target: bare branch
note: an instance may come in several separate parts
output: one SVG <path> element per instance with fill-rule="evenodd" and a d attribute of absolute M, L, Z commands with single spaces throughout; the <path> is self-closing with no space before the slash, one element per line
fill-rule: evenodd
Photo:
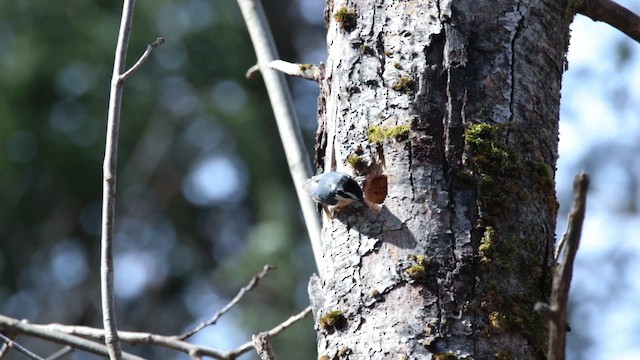
<path fill-rule="evenodd" d="M 15 349 L 15 350 L 32 359 L 39 360 L 45 360 L 24 347 L 20 345 L 8 337 L 1 333 L 0 334 L 0 339 L 2 339 L 9 349 L 10 348 Z"/>
<path fill-rule="evenodd" d="M 105 345 L 86 339 L 90 338 L 96 341 L 105 341 L 105 330 L 82 326 L 73 326 L 57 324 L 31 324 L 15 319 L 0 315 L 0 329 L 6 329 L 17 333 L 40 338 L 71 346 L 78 349 L 102 356 L 109 356 Z M 133 345 L 138 344 L 147 344 L 160 346 L 182 352 L 189 355 L 193 359 L 200 359 L 205 356 L 223 360 L 234 359 L 254 348 L 253 342 L 248 342 L 235 349 L 228 351 L 223 351 L 208 347 L 189 343 L 181 340 L 174 336 L 166 336 L 148 333 L 119 331 L 118 335 L 120 340 Z M 311 306 L 265 333 L 270 337 L 276 336 L 287 328 L 308 315 L 311 311 Z M 143 360 L 143 358 L 123 352 L 123 360 Z"/>
<path fill-rule="evenodd" d="M 142 332 L 119 331 L 118 334 L 121 341 L 134 345 L 139 344 L 143 344 L 156 345 L 188 354 L 192 357 L 196 357 L 207 356 L 219 359 L 227 359 L 225 352 L 209 347 L 192 344 L 178 339 L 174 336 L 166 336 Z M 82 326 L 73 326 L 57 324 L 39 325 L 32 324 L 34 327 L 52 332 L 61 333 L 90 338 L 100 341 L 104 339 L 105 330 Z"/>
<path fill-rule="evenodd" d="M 291 317 L 284 322 L 266 332 L 269 337 L 273 337 L 277 335 L 284 330 L 295 323 L 305 318 L 312 310 L 311 305 L 299 313 Z M 254 346 L 253 341 L 246 343 L 231 351 L 226 355 L 230 358 L 234 358 L 250 350 Z"/>
<path fill-rule="evenodd" d="M 270 339 L 269 335 L 264 332 L 252 336 L 252 342 L 255 349 L 258 354 L 262 360 L 275 360 L 275 355 L 273 351 L 272 347 L 269 341 Z"/>
<path fill-rule="evenodd" d="M 118 337 L 115 313 L 114 286 L 113 243 L 113 237 L 117 159 L 117 148 L 123 88 L 125 80 L 135 72 L 149 57 L 153 49 L 163 43 L 165 39 L 159 38 L 148 46 L 147 50 L 133 67 L 125 73 L 126 55 L 131 32 L 131 28 L 135 4 L 135 0 L 124 0 L 122 14 L 115 54 L 109 101 L 107 130 L 103 168 L 103 190 L 101 244 L 101 290 L 103 325 L 105 329 L 105 343 L 109 351 L 109 357 L 113 360 L 122 359 L 120 343 Z"/>
<path fill-rule="evenodd" d="M 130 36 L 135 0 L 124 0 L 120 28 L 116 48 L 109 103 L 107 131 L 103 169 L 103 193 L 101 243 L 101 289 L 103 324 L 105 331 L 105 343 L 109 351 L 109 357 L 113 360 L 122 358 L 121 349 L 116 327 L 114 295 L 113 242 L 113 231 L 115 200 L 117 157 L 117 148 L 123 83 L 120 79 L 120 75 L 124 72 L 127 49 Z"/>
<path fill-rule="evenodd" d="M 183 334 L 175 337 L 177 338 L 175 339 L 184 340 L 190 337 L 207 326 L 215 324 L 220 317 L 232 308 L 235 304 L 239 302 L 246 292 L 251 290 L 256 287 L 260 279 L 264 278 L 270 270 L 275 269 L 275 267 L 271 265 L 265 265 L 260 273 L 254 276 L 246 286 L 242 287 L 236 296 L 225 306 L 220 310 L 213 315 L 209 320 L 200 324 L 193 329 Z"/>
<path fill-rule="evenodd" d="M 606 23 L 623 32 L 630 37 L 640 43 L 640 16 L 627 9 L 614 1 L 608 0 L 582 0 L 577 2 L 576 12 L 584 15 L 595 21 L 601 21 Z"/>
<path fill-rule="evenodd" d="M 0 315 L 0 329 L 39 338 L 65 345 L 69 345 L 77 349 L 108 358 L 109 354 L 106 345 L 89 340 L 76 336 L 52 330 L 48 327 L 51 325 L 42 325 L 32 324 L 2 315 Z M 127 353 L 123 353 L 123 360 L 144 360 L 143 358 Z M 103 333 L 101 339 L 104 339 L 104 330 L 100 329 L 96 331 Z"/>
<path fill-rule="evenodd" d="M 287 160 L 304 218 L 311 243 L 319 275 L 322 277 L 325 270 L 320 238 L 321 227 L 315 204 L 302 188 L 304 182 L 313 175 L 308 153 L 304 144 L 291 97 L 290 91 L 283 75 L 267 67 L 268 63 L 279 58 L 272 35 L 270 30 L 260 1 L 252 0 L 237 0 L 241 10 L 256 52 L 259 67 L 269 95 Z"/>
<path fill-rule="evenodd" d="M 134 73 L 147 61 L 154 49 L 162 45 L 165 41 L 163 37 L 159 37 L 152 43 L 148 44 L 147 49 L 140 58 L 130 69 L 120 76 L 120 82 L 124 82 Z"/>
<path fill-rule="evenodd" d="M 549 317 L 549 330 L 548 359 L 553 360 L 563 360 L 565 356 L 565 351 L 567 324 L 567 304 L 574 262 L 579 245 L 586 208 L 586 198 L 589 185 L 589 177 L 584 173 L 579 173 L 574 180 L 574 203 L 569 215 L 569 219 L 563 248 L 554 271 L 550 305 L 544 306 L 547 304 L 536 305 L 537 310 Z"/>
<path fill-rule="evenodd" d="M 68 354 L 76 350 L 73 347 L 69 346 L 65 346 L 65 347 L 61 349 L 53 354 L 47 357 L 45 360 L 55 360 L 59 359 Z"/>
<path fill-rule="evenodd" d="M 274 60 L 269 63 L 268 66 L 270 68 L 281 72 L 288 75 L 293 76 L 299 77 L 318 82 L 320 81 L 320 71 L 319 67 L 313 64 L 302 64 L 292 63 L 280 60 Z"/>

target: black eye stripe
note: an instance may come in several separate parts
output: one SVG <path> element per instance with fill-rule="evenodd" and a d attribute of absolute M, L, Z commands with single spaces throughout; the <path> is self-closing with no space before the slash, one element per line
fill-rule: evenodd
<path fill-rule="evenodd" d="M 336 194 L 341 197 L 343 198 L 347 198 L 352 199 L 359 200 L 359 199 L 356 194 L 352 194 L 342 191 L 337 191 Z"/>

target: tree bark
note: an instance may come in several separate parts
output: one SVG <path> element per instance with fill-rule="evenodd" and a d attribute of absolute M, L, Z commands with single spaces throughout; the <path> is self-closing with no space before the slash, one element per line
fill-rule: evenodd
<path fill-rule="evenodd" d="M 557 149 L 560 89 L 572 12 L 567 1 L 518 1 L 496 0 L 405 1 L 393 0 L 345 2 L 329 0 L 325 14 L 328 30 L 328 58 L 321 81 L 316 161 L 321 171 L 337 170 L 362 177 L 366 198 L 383 205 L 382 211 L 338 212 L 332 221 L 324 217 L 322 240 L 327 275 L 311 279 L 309 289 L 318 335 L 318 352 L 321 359 L 456 359 L 542 359 L 546 346 L 545 320 L 533 312 L 534 302 L 548 299 L 557 207 L 554 184 Z"/>

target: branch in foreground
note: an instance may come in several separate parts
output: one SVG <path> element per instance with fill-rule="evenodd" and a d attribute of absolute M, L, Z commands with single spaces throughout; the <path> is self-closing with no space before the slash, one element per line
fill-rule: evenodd
<path fill-rule="evenodd" d="M 109 101 L 107 129 L 105 148 L 105 153 L 103 167 L 103 186 L 101 236 L 101 271 L 100 276 L 103 325 L 105 330 L 105 343 L 109 352 L 109 359 L 118 360 L 122 358 L 120 342 L 118 338 L 115 314 L 113 248 L 113 233 L 114 219 L 117 159 L 117 147 L 122 98 L 123 83 L 120 79 L 120 75 L 124 72 L 127 50 L 130 36 L 135 0 L 124 0 L 122 14 L 115 54 Z"/>
<path fill-rule="evenodd" d="M 101 273 L 100 277 L 101 285 L 101 297 L 103 324 L 105 331 L 105 343 L 109 352 L 109 359 L 118 360 L 122 358 L 122 352 L 118 336 L 116 323 L 114 291 L 113 236 L 116 182 L 117 156 L 117 148 L 123 88 L 125 80 L 141 67 L 150 55 L 153 49 L 164 42 L 164 38 L 159 38 L 147 47 L 147 50 L 131 69 L 125 73 L 126 55 L 131 31 L 135 0 L 124 0 L 123 7 L 115 54 L 109 100 L 107 130 L 105 145 L 105 151 L 103 167 L 103 185 L 101 235 Z"/>
<path fill-rule="evenodd" d="M 250 35 L 256 53 L 258 65 L 267 89 L 291 174 L 306 225 L 319 275 L 323 277 L 324 268 L 320 237 L 321 227 L 315 204 L 302 188 L 305 181 L 313 175 L 309 156 L 306 150 L 295 112 L 289 88 L 283 75 L 267 67 L 268 63 L 279 58 L 275 45 L 261 2 L 257 0 L 237 0 Z"/>
<path fill-rule="evenodd" d="M 583 0 L 577 2 L 576 12 L 584 15 L 595 21 L 601 21 L 606 23 L 623 32 L 630 37 L 640 43 L 640 17 L 631 11 L 611 0 Z"/>
<path fill-rule="evenodd" d="M 31 324 L 15 319 L 0 315 L 0 329 L 5 329 L 17 333 L 40 338 L 71 346 L 78 349 L 102 356 L 108 356 L 106 346 L 84 338 L 91 338 L 97 341 L 104 341 L 105 335 L 105 330 L 82 326 L 73 326 L 57 324 Z M 193 358 L 205 356 L 223 360 L 232 360 L 253 349 L 253 342 L 249 342 L 229 351 L 218 350 L 210 347 L 193 344 L 178 339 L 174 336 L 166 336 L 148 333 L 119 331 L 118 335 L 121 340 L 132 345 L 139 344 L 156 345 L 188 354 Z M 301 320 L 311 312 L 311 307 L 307 307 L 303 311 L 280 324 L 265 333 L 270 337 L 274 337 L 295 323 Z M 125 352 L 122 357 L 126 360 L 145 360 L 139 357 Z"/>
<path fill-rule="evenodd" d="M 32 359 L 39 360 L 45 360 L 14 341 L 10 338 L 1 333 L 0 334 L 0 339 L 2 339 L 8 348 L 12 348 L 26 356 Z"/>
<path fill-rule="evenodd" d="M 184 340 L 190 337 L 207 326 L 215 324 L 220 317 L 228 311 L 243 297 L 245 293 L 251 290 L 256 287 L 260 279 L 264 278 L 270 270 L 275 269 L 275 267 L 271 265 L 265 265 L 262 271 L 258 274 L 254 276 L 246 286 L 242 287 L 238 293 L 229 303 L 216 313 L 208 320 L 200 324 L 193 329 L 183 334 L 175 337 L 179 340 Z"/>
<path fill-rule="evenodd" d="M 279 71 L 288 75 L 293 76 L 299 77 L 318 82 L 320 81 L 320 68 L 313 64 L 304 64 L 292 63 L 280 60 L 273 60 L 268 65 L 269 68 Z"/>
<path fill-rule="evenodd" d="M 65 347 L 61 349 L 55 353 L 47 357 L 45 360 L 57 360 L 76 350 L 73 347 L 69 346 L 65 346 Z"/>
<path fill-rule="evenodd" d="M 0 329 L 14 333 L 35 337 L 65 345 L 68 345 L 80 350 L 104 357 L 108 357 L 109 353 L 105 344 L 97 343 L 93 341 L 69 334 L 52 330 L 48 327 L 52 325 L 42 325 L 32 324 L 2 315 L 0 315 Z M 123 360 L 144 360 L 143 358 L 127 353 L 123 353 Z M 102 329 L 95 329 L 102 334 L 101 340 L 104 340 L 105 331 Z"/>
<path fill-rule="evenodd" d="M 579 173 L 574 180 L 574 203 L 569 215 L 569 219 L 566 233 L 562 236 L 564 245 L 554 271 L 551 297 L 549 305 L 542 303 L 536 304 L 536 310 L 549 319 L 549 340 L 547 356 L 549 360 L 564 360 L 565 354 L 567 323 L 567 305 L 574 262 L 579 245 L 586 209 L 586 198 L 589 185 L 589 177 L 584 173 Z"/>
<path fill-rule="evenodd" d="M 311 306 L 309 306 L 296 315 L 292 316 L 284 322 L 270 330 L 266 332 L 267 336 L 272 337 L 276 336 L 290 326 L 299 321 L 305 318 L 312 310 Z M 232 359 L 250 350 L 253 346 L 253 340 L 240 346 L 236 349 L 228 352 L 228 357 Z"/>

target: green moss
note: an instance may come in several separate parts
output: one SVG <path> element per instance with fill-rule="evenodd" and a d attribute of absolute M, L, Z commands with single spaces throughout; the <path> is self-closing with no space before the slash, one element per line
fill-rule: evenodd
<path fill-rule="evenodd" d="M 558 207 L 555 194 L 554 172 L 550 166 L 541 161 L 523 160 L 524 154 L 510 153 L 502 143 L 501 135 L 506 134 L 506 126 L 483 123 L 469 125 L 464 134 L 466 147 L 473 163 L 478 186 L 480 200 L 486 212 L 495 217 L 507 214 L 521 203 L 527 203 L 531 201 L 530 193 L 542 195 L 544 201 L 551 213 L 552 218 L 556 217 Z M 495 223 L 495 219 L 491 219 L 490 223 Z"/>
<path fill-rule="evenodd" d="M 413 79 L 407 76 L 401 76 L 391 85 L 391 89 L 392 89 L 399 92 L 406 93 L 411 92 L 415 82 Z"/>
<path fill-rule="evenodd" d="M 481 263 L 486 264 L 490 263 L 492 258 L 493 252 L 494 243 L 496 239 L 496 234 L 494 228 L 491 226 L 487 226 L 483 235 L 481 239 L 480 244 L 478 249 Z"/>
<path fill-rule="evenodd" d="M 350 31 L 355 27 L 357 15 L 355 9 L 346 7 L 342 7 L 336 11 L 333 16 L 336 21 L 340 24 L 341 28 L 345 30 Z"/>
<path fill-rule="evenodd" d="M 518 294 L 505 301 L 506 316 L 505 317 L 507 329 L 513 331 L 523 334 L 526 339 L 537 349 L 546 349 L 547 333 L 546 328 L 547 320 L 532 310 L 537 299 L 533 290 L 529 294 L 525 293 Z"/>
<path fill-rule="evenodd" d="M 312 64 L 299 64 L 299 68 L 301 71 L 305 71 L 313 69 L 316 66 Z"/>
<path fill-rule="evenodd" d="M 494 227 L 490 226 L 487 226 L 481 239 L 478 249 L 478 256 L 479 254 L 481 264 L 490 267 L 497 272 L 508 274 L 512 274 L 518 270 L 517 258 L 521 252 L 515 245 L 517 240 L 515 237 L 507 239 L 499 238 Z"/>
<path fill-rule="evenodd" d="M 534 188 L 536 192 L 542 194 L 545 204 L 551 212 L 551 217 L 556 218 L 557 216 L 558 204 L 555 191 L 554 173 L 551 167 L 543 162 L 535 161 L 530 161 L 526 163 L 528 172 L 532 176 L 531 178 L 534 182 Z"/>
<path fill-rule="evenodd" d="M 535 302 L 544 296 L 544 290 L 540 286 L 544 273 L 540 258 L 545 245 L 538 242 L 539 238 L 527 224 L 514 223 L 512 219 L 523 219 L 528 216 L 517 212 L 540 208 L 541 204 L 531 204 L 532 199 L 541 200 L 555 219 L 556 203 L 552 168 L 544 163 L 535 159 L 536 153 L 527 147 L 526 136 L 514 133 L 521 130 L 498 124 L 477 123 L 469 126 L 464 133 L 466 150 L 478 191 L 478 200 L 481 206 L 484 230 L 478 245 L 478 258 L 482 271 L 482 283 L 476 290 L 483 295 L 477 312 L 486 322 L 486 331 L 488 335 L 493 332 L 519 333 L 526 338 L 533 348 L 543 351 L 546 347 L 546 321 L 532 310 Z M 522 144 L 511 144 L 512 150 L 506 144 L 507 132 L 510 139 L 523 139 Z M 496 358 L 505 359 L 514 358 L 508 352 L 496 353 Z"/>
<path fill-rule="evenodd" d="M 411 126 L 407 124 L 408 125 L 400 125 L 391 127 L 379 126 L 373 126 L 369 127 L 368 132 L 368 140 L 372 143 L 380 144 L 384 142 L 384 140 L 389 138 L 394 139 L 397 141 L 402 141 L 408 139 L 411 130 Z"/>
<path fill-rule="evenodd" d="M 508 152 L 500 142 L 499 137 L 505 127 L 501 125 L 492 125 L 485 123 L 472 124 L 466 129 L 464 134 L 466 147 L 471 157 L 475 170 L 476 178 L 478 182 L 479 199 L 485 211 L 494 218 L 508 212 L 516 202 L 528 196 L 526 191 L 521 188 L 515 180 L 522 172 L 518 165 L 516 157 Z M 495 223 L 496 219 L 489 219 L 491 224 Z"/>
<path fill-rule="evenodd" d="M 420 265 L 412 265 L 412 266 L 405 270 L 405 272 L 410 278 L 415 280 L 418 279 L 424 278 L 426 274 L 426 270 L 424 266 Z"/>
<path fill-rule="evenodd" d="M 546 319 L 533 311 L 534 305 L 538 298 L 538 294 L 534 289 L 530 289 L 511 295 L 500 289 L 496 286 L 490 286 L 491 288 L 485 296 L 481 303 L 482 310 L 486 311 L 486 317 L 488 326 L 487 333 L 494 333 L 511 332 L 522 334 L 535 349 L 545 349 L 547 340 L 546 323 Z"/>
<path fill-rule="evenodd" d="M 319 324 L 320 328 L 324 330 L 331 331 L 342 328 L 346 325 L 346 319 L 343 314 L 341 310 L 332 310 L 327 313 L 319 319 Z"/>
<path fill-rule="evenodd" d="M 348 155 L 346 160 L 347 164 L 348 164 L 358 172 L 362 172 L 362 170 L 366 168 L 367 164 L 366 160 L 361 156 L 359 155 L 353 154 L 349 154 L 351 155 Z"/>
<path fill-rule="evenodd" d="M 397 69 L 402 69 L 402 65 L 398 62 L 396 62 L 392 65 Z"/>
<path fill-rule="evenodd" d="M 414 280 L 423 279 L 426 275 L 426 270 L 428 259 L 425 255 L 410 255 L 410 259 L 415 263 L 405 270 L 405 274 L 410 278 Z"/>
<path fill-rule="evenodd" d="M 432 359 L 435 360 L 456 360 L 459 358 L 458 357 L 454 352 L 448 351 L 449 352 L 439 353 L 433 354 Z"/>

